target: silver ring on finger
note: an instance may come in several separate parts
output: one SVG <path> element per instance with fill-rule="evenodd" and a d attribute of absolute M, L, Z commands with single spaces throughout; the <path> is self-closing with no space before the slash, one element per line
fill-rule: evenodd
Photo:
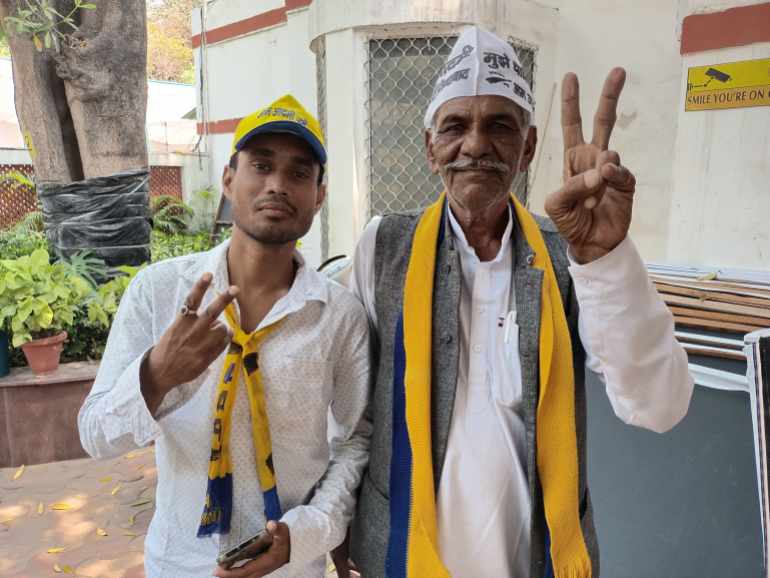
<path fill-rule="evenodd" d="M 184 317 L 197 317 L 197 311 L 190 308 L 185 304 L 181 307 L 180 312 L 180 314 Z"/>

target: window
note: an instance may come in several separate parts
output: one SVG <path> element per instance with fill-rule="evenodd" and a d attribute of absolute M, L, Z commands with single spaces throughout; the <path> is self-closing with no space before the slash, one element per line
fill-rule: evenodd
<path fill-rule="evenodd" d="M 369 210 L 370 216 L 393 212 L 417 209 L 428 205 L 443 188 L 440 178 L 429 171 L 425 155 L 423 117 L 432 93 L 436 76 L 452 49 L 457 36 L 375 38 L 369 39 L 367 64 L 368 94 L 367 108 L 368 120 Z M 534 49 L 509 39 L 519 55 L 527 79 L 531 84 L 534 76 Z M 527 174 L 518 176 L 513 188 L 524 201 L 527 195 Z"/>

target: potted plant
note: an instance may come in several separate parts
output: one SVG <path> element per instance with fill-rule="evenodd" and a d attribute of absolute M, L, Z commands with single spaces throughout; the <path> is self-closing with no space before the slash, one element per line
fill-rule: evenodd
<path fill-rule="evenodd" d="M 0 261 L 0 326 L 9 321 L 13 347 L 21 347 L 32 371 L 37 375 L 57 370 L 62 347 L 67 335 L 65 329 L 72 325 L 77 310 L 92 291 L 88 283 L 81 277 L 72 273 L 64 263 L 50 263 L 48 251 L 36 248 L 30 255 L 11 260 Z"/>

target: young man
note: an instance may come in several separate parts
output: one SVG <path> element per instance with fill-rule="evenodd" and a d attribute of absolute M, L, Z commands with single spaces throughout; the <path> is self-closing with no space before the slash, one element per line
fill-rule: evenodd
<path fill-rule="evenodd" d="M 216 568 L 216 557 L 266 528 L 273 539 L 269 550 L 241 568 L 227 571 L 217 567 L 215 575 L 226 577 L 323 577 L 326 553 L 341 542 L 353 511 L 355 490 L 367 461 L 370 427 L 363 417 L 369 386 L 368 324 L 363 308 L 353 296 L 306 265 L 294 245 L 308 231 L 326 193 L 322 180 L 326 156 L 319 124 L 292 96 L 286 96 L 241 121 L 236 130 L 229 167 L 224 168 L 223 191 L 232 204 L 233 238 L 208 252 L 184 256 L 152 265 L 137 275 L 121 301 L 94 386 L 78 416 L 82 446 L 94 457 L 111 457 L 155 441 L 158 477 L 156 510 L 145 543 L 147 577 L 210 577 Z"/>

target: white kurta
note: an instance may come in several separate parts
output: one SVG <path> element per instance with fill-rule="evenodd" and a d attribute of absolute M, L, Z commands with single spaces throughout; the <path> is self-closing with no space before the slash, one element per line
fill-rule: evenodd
<path fill-rule="evenodd" d="M 481 263 L 450 211 L 450 222 L 462 268 L 460 315 L 460 354 L 456 395 L 444 466 L 437 496 L 437 513 L 441 558 L 454 578 L 488 576 L 516 578 L 529 575 L 531 526 L 525 431 L 519 408 L 522 400 L 521 372 L 518 351 L 518 329 L 510 300 L 513 253 L 510 241 L 513 221 L 510 217 L 497 257 Z M 623 421 L 659 432 L 671 428 L 686 414 L 694 383 L 689 375 L 686 355 L 674 338 L 673 319 L 647 278 L 646 269 L 629 237 L 606 256 L 590 264 L 570 266 L 580 310 L 579 334 L 588 355 L 587 367 L 601 374 L 614 410 Z M 355 253 L 351 288 L 363 301 L 373 325 L 377 325 L 374 285 L 374 254 L 379 218 L 374 218 L 365 229 Z"/>

